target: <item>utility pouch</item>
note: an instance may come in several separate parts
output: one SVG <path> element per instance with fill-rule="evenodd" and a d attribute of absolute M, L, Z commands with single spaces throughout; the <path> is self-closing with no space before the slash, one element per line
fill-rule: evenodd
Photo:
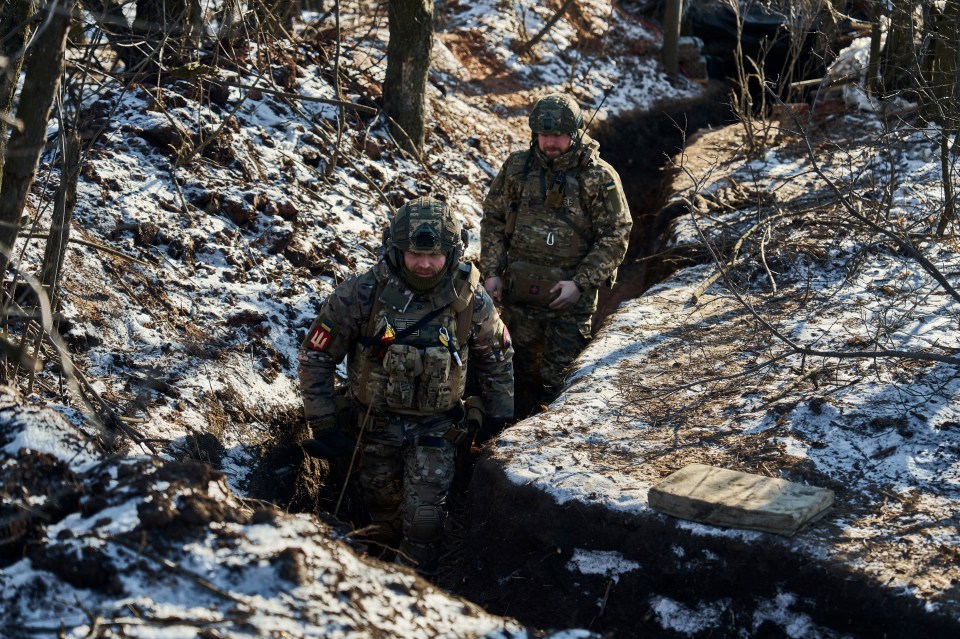
<path fill-rule="evenodd" d="M 562 268 L 555 267 L 541 266 L 522 261 L 517 261 L 508 265 L 505 272 L 506 284 L 506 300 L 510 303 L 529 306 L 546 307 L 556 298 L 557 294 L 551 294 L 550 290 L 561 280 L 571 279 Z"/>
<path fill-rule="evenodd" d="M 385 401 L 388 407 L 394 409 L 410 409 L 414 407 L 415 380 L 423 373 L 423 364 L 419 351 L 415 346 L 407 345 L 392 344 L 387 350 L 383 360 L 383 367 L 388 376 L 385 391 Z"/>
<path fill-rule="evenodd" d="M 473 435 L 475 431 L 471 429 L 468 403 L 473 399 L 479 400 L 480 398 L 471 398 L 467 397 L 460 404 L 458 417 L 454 418 L 451 427 L 443 434 L 443 438 L 454 445 L 459 447 L 460 445 L 472 440 Z"/>
<path fill-rule="evenodd" d="M 546 193 L 545 201 L 546 205 L 552 209 L 557 209 L 561 208 L 563 201 L 563 196 L 564 174 L 557 174 L 555 177 L 550 189 Z"/>

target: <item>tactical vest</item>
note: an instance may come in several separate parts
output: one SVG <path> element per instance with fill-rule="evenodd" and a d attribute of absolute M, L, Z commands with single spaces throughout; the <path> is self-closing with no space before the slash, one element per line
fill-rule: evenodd
<path fill-rule="evenodd" d="M 393 283 L 380 283 L 364 334 L 349 357 L 347 368 L 350 390 L 356 402 L 375 413 L 386 412 L 414 415 L 434 415 L 448 411 L 456 405 L 464 393 L 469 350 L 467 345 L 472 317 L 475 288 L 479 282 L 479 271 L 470 264 L 461 264 L 454 275 L 457 298 L 452 302 L 436 312 L 429 298 L 424 296 L 411 299 Z M 422 321 L 426 315 L 433 315 L 426 322 Z M 404 305 L 396 300 L 408 300 Z"/>
<path fill-rule="evenodd" d="M 572 279 L 578 266 L 590 250 L 594 240 L 590 217 L 582 203 L 582 188 L 578 177 L 589 157 L 569 170 L 556 172 L 548 185 L 545 170 L 533 165 L 532 151 L 520 156 L 525 158 L 521 172 L 519 165 L 511 176 L 520 174 L 521 186 L 519 194 L 511 203 L 507 218 L 506 231 L 508 245 L 506 274 L 509 297 L 524 303 L 547 303 L 546 292 L 556 281 Z"/>

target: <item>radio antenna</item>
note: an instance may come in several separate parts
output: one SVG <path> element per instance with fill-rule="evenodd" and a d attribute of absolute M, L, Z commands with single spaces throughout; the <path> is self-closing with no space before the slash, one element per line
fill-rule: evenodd
<path fill-rule="evenodd" d="M 596 108 L 584 128 L 584 131 L 588 130 L 591 123 L 596 115 L 600 110 L 612 91 L 613 86 L 611 85 L 609 88 L 605 89 L 604 93 L 603 98 L 600 103 Z"/>

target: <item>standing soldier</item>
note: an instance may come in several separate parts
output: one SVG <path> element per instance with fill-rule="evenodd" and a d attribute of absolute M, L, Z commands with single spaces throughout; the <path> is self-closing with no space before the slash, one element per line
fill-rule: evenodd
<path fill-rule="evenodd" d="M 497 303 L 504 303 L 503 315 L 514 341 L 518 377 L 543 384 L 523 384 L 524 393 L 517 398 L 517 415 L 524 415 L 553 399 L 561 388 L 565 371 L 590 339 L 599 286 L 611 286 L 627 248 L 632 222 L 618 173 L 598 156 L 599 144 L 586 134 L 581 109 L 572 97 L 555 92 L 537 101 L 528 118 L 533 138 L 529 149 L 511 153 L 493 182 L 483 205 L 480 266 L 486 289 Z"/>
<path fill-rule="evenodd" d="M 402 205 L 392 217 L 381 255 L 372 269 L 342 282 L 323 304 L 299 351 L 299 376 L 306 421 L 314 436 L 302 444 L 309 454 L 323 458 L 349 456 L 360 445 L 359 486 L 363 502 L 381 544 L 400 549 L 399 560 L 411 563 L 424 575 L 436 570 L 444 524 L 446 496 L 454 475 L 457 447 L 473 434 L 466 426 L 464 403 L 468 358 L 477 371 L 486 418 L 480 432 L 481 439 L 500 429 L 513 415 L 513 352 L 508 331 L 480 281 L 479 269 L 461 260 L 467 235 L 447 203 L 422 197 Z M 334 379 L 336 366 L 347 356 L 347 395 L 354 405 L 360 444 L 337 427 Z"/>

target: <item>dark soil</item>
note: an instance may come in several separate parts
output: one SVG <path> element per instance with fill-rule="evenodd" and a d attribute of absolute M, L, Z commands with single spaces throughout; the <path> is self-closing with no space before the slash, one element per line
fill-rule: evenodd
<path fill-rule="evenodd" d="M 573 502 L 561 505 L 540 491 L 510 483 L 497 462 L 484 455 L 476 467 L 466 509 L 462 583 L 455 592 L 484 606 L 490 612 L 514 617 L 525 624 L 542 628 L 583 627 L 617 638 L 664 637 L 741 637 L 753 616 L 759 599 L 772 599 L 784 591 L 799 595 L 792 611 L 806 613 L 821 627 L 853 637 L 957 637 L 960 630 L 957 620 L 943 614 L 930 613 L 840 561 L 822 561 L 796 551 L 788 538 L 766 535 L 762 543 L 747 543 L 736 539 L 697 535 L 677 526 L 677 520 L 653 513 L 635 517 Z M 668 597 L 695 610 L 709 602 L 725 602 L 722 625 L 693 635 L 663 629 L 649 603 L 652 596 Z M 618 579 L 572 572 L 567 567 L 574 549 L 615 550 L 643 568 L 620 575 Z M 782 637 L 782 627 L 755 627 L 748 637 Z"/>

